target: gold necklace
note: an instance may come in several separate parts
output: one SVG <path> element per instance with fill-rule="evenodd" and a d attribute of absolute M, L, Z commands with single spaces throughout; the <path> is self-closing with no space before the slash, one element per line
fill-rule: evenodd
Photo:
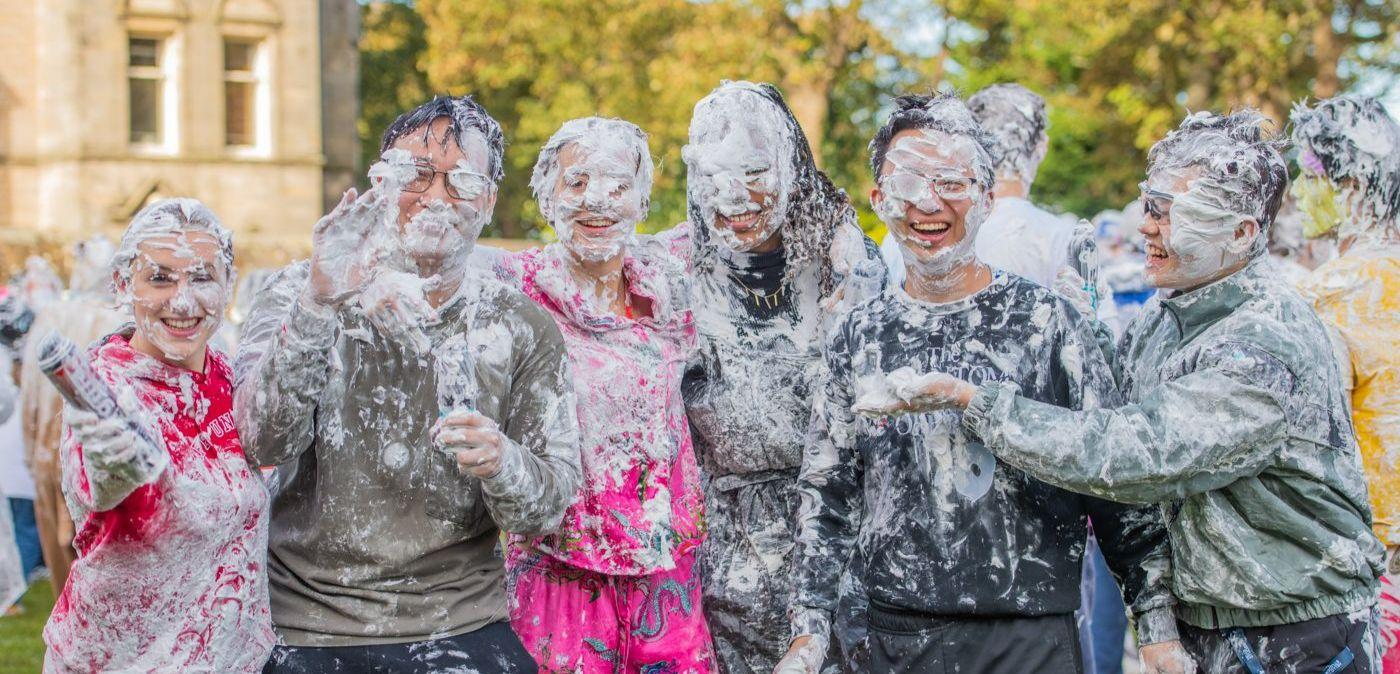
<path fill-rule="evenodd" d="M 776 309 L 780 304 L 782 300 L 784 292 L 784 288 L 781 283 L 772 293 L 762 293 L 754 290 L 732 273 L 729 277 L 747 293 L 748 298 L 752 300 L 756 309 Z"/>

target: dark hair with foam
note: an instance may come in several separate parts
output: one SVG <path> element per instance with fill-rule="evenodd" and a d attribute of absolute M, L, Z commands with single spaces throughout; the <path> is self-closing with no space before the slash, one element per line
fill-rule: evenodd
<path fill-rule="evenodd" d="M 1292 111 L 1292 138 L 1300 151 L 1300 164 L 1312 163 L 1320 167 L 1326 178 L 1336 185 L 1352 180 L 1360 191 L 1360 216 L 1374 219 L 1376 225 L 1395 227 L 1394 220 L 1400 212 L 1400 127 L 1375 98 L 1362 96 L 1340 96 L 1318 102 L 1312 109 L 1301 103 Z"/>
<path fill-rule="evenodd" d="M 391 147 L 401 138 L 411 133 L 426 130 L 430 124 L 439 119 L 447 119 L 449 124 L 442 142 L 450 140 L 462 146 L 461 135 L 472 129 L 483 136 L 489 152 L 488 163 L 488 173 L 492 180 L 498 182 L 503 178 L 503 158 L 505 139 L 499 123 L 479 104 L 468 95 L 458 97 L 438 96 L 414 109 L 402 114 L 385 130 L 381 140 L 380 149 L 381 154 Z"/>
<path fill-rule="evenodd" d="M 1010 177 L 1023 181 L 1028 185 L 1033 181 L 1044 154 L 1049 126 L 1045 99 L 1018 83 L 992 84 L 968 98 L 967 104 L 973 115 L 992 139 L 994 168 L 1000 178 Z"/>
<path fill-rule="evenodd" d="M 963 135 L 973 140 L 978 150 L 973 160 L 979 183 L 990 189 L 994 181 L 993 140 L 978 123 L 963 100 L 954 93 L 940 93 L 931 95 L 905 95 L 895 99 L 895 112 L 877 132 L 869 145 L 872 173 L 878 182 L 890 145 L 897 134 L 910 129 L 930 129 L 953 135 Z"/>
<path fill-rule="evenodd" d="M 804 268 L 817 264 L 820 295 L 824 297 L 834 292 L 835 285 L 830 251 L 837 229 L 842 226 L 858 226 L 855 212 L 845 192 L 839 188 L 816 166 L 813 154 L 797 120 L 777 88 L 767 83 L 733 82 L 725 81 L 705 98 L 723 95 L 757 96 L 773 107 L 793 138 L 792 160 L 795 169 L 786 210 L 783 214 L 783 245 L 787 267 L 784 280 L 791 283 Z M 712 269 L 715 263 L 714 241 L 703 225 L 699 206 L 692 197 L 688 199 L 688 209 L 691 225 L 693 263 L 699 269 Z M 697 114 L 703 108 L 697 103 Z"/>
<path fill-rule="evenodd" d="M 1265 231 L 1273 223 L 1282 201 L 1288 180 L 1287 168 L 1281 152 L 1285 142 L 1264 129 L 1269 120 L 1256 110 L 1247 109 L 1224 115 L 1204 111 L 1188 115 L 1175 130 L 1153 145 L 1148 155 L 1148 172 L 1199 167 L 1229 189 L 1222 195 L 1235 213 L 1251 216 Z M 1260 236 L 1259 241 L 1266 241 L 1268 236 Z"/>

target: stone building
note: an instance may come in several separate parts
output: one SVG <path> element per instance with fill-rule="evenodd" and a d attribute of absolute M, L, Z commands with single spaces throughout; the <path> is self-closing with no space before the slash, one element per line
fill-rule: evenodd
<path fill-rule="evenodd" d="M 0 0 L 0 155 L 0 231 L 26 230 L 46 239 L 70 240 L 96 233 L 116 234 L 145 203 L 164 196 L 193 196 L 206 202 L 242 239 L 304 248 L 313 223 L 357 176 L 358 56 L 359 8 L 355 0 Z"/>

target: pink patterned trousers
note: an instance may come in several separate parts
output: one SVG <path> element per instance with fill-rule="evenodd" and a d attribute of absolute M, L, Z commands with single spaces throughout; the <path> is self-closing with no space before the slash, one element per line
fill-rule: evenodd
<path fill-rule="evenodd" d="M 512 547 L 507 556 L 512 626 L 540 667 L 540 673 L 575 673 L 708 674 L 716 672 L 710 634 L 700 606 L 701 591 L 698 577 L 693 572 L 694 552 L 684 555 L 673 570 L 642 576 L 607 575 L 574 567 L 549 556 Z"/>

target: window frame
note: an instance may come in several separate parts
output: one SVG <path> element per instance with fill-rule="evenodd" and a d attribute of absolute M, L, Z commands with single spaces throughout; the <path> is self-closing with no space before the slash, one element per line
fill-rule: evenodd
<path fill-rule="evenodd" d="M 156 33 L 131 31 L 127 37 L 126 89 L 127 101 L 126 136 L 129 146 L 138 150 L 161 152 L 167 150 L 171 144 L 170 121 L 170 110 L 171 98 L 174 94 L 170 85 L 170 74 L 168 70 L 170 58 L 170 36 Z M 134 80 L 154 82 L 157 95 L 155 114 L 155 141 L 148 141 L 135 139 L 135 121 L 132 106 Z M 139 39 L 155 42 L 155 65 L 133 65 L 133 43 Z"/>
<path fill-rule="evenodd" d="M 226 151 L 234 156 L 253 157 L 265 157 L 271 154 L 272 127 L 270 74 L 271 49 L 270 40 L 265 36 L 236 33 L 224 33 L 222 37 L 220 62 L 223 102 L 222 144 Z M 251 141 L 246 144 L 229 142 L 229 107 L 228 86 L 232 83 L 249 85 L 253 99 L 250 107 Z M 228 66 L 228 47 L 231 43 L 246 45 L 251 51 L 247 70 L 230 70 Z"/>

